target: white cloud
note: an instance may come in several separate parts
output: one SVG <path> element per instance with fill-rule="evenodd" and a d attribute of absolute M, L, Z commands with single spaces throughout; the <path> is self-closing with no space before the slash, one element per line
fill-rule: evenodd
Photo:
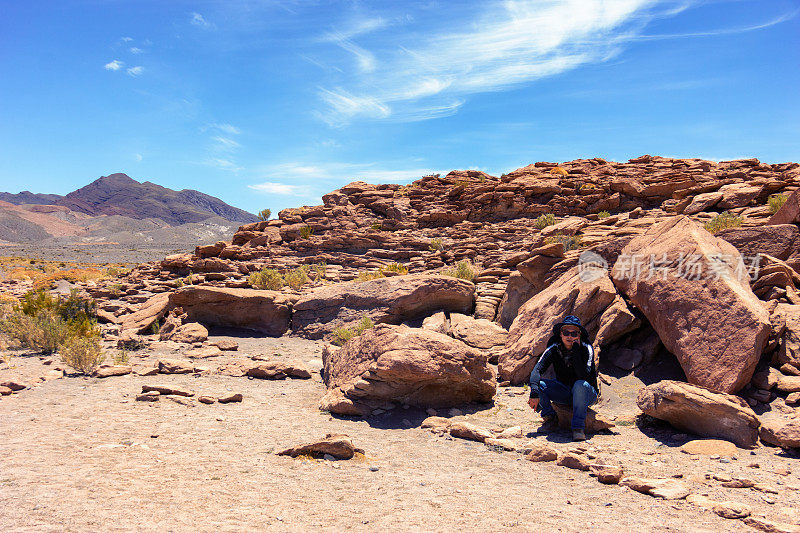
<path fill-rule="evenodd" d="M 129 37 L 123 37 L 122 36 L 121 41 L 125 42 L 129 42 L 133 41 L 133 39 Z"/>
<path fill-rule="evenodd" d="M 117 71 L 121 69 L 124 63 L 116 59 L 104 65 L 105 70 Z"/>
<path fill-rule="evenodd" d="M 216 167 L 221 169 L 226 170 L 233 172 L 237 172 L 243 169 L 240 167 L 233 161 L 229 159 L 219 158 L 213 158 L 204 162 L 205 165 Z"/>
<path fill-rule="evenodd" d="M 137 153 L 135 154 L 135 158 L 137 162 L 141 162 L 143 160 L 143 156 L 141 154 Z"/>
<path fill-rule="evenodd" d="M 654 0 L 495 0 L 480 4 L 480 10 L 471 14 L 468 21 L 449 26 L 460 29 L 436 33 L 404 32 L 395 43 L 379 42 L 385 54 L 379 55 L 352 41 L 354 37 L 385 26 L 385 19 L 367 19 L 350 30 L 328 34 L 324 42 L 332 42 L 356 56 L 358 68 L 346 71 L 342 82 L 336 88 L 322 87 L 318 94 L 326 106 L 320 116 L 331 125 L 343 125 L 357 118 L 388 119 L 406 121 L 440 117 L 455 113 L 468 95 L 506 89 L 576 68 L 585 64 L 605 61 L 620 52 L 623 38 L 639 35 L 649 20 L 673 14 L 680 10 L 656 12 Z"/>
<path fill-rule="evenodd" d="M 219 136 L 211 137 L 215 144 L 215 147 L 217 150 L 230 151 L 240 147 L 241 146 L 239 143 L 232 139 Z"/>
<path fill-rule="evenodd" d="M 279 195 L 290 195 L 295 196 L 300 195 L 301 187 L 282 183 L 272 182 L 264 182 L 258 184 L 248 185 L 249 188 L 260 192 Z"/>
<path fill-rule="evenodd" d="M 143 53 L 144 51 L 143 49 L 136 47 L 132 47 L 128 50 L 133 54 L 138 54 L 136 55 Z"/>
<path fill-rule="evenodd" d="M 133 77 L 139 76 L 144 70 L 144 67 L 140 66 L 136 66 L 127 69 L 127 74 Z"/>
<path fill-rule="evenodd" d="M 190 22 L 191 24 L 204 29 L 209 29 L 213 27 L 213 24 L 209 23 L 200 13 L 194 12 L 191 15 Z"/>
<path fill-rule="evenodd" d="M 237 135 L 241 133 L 240 129 L 230 124 L 225 123 L 219 124 L 221 123 L 214 123 L 209 126 L 210 128 L 214 128 L 219 130 L 227 134 L 232 135 Z"/>

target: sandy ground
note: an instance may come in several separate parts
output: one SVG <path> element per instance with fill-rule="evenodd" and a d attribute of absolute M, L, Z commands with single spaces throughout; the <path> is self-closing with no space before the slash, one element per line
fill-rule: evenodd
<path fill-rule="evenodd" d="M 213 369 L 227 362 L 257 354 L 303 360 L 319 368 L 320 343 L 286 337 L 279 339 L 239 338 L 240 352 L 196 363 L 212 370 L 200 375 L 121 376 L 104 379 L 80 377 L 53 378 L 0 400 L 0 531 L 120 531 L 143 530 L 184 531 L 386 531 L 618 531 L 755 531 L 738 520 L 726 520 L 683 501 L 662 501 L 619 486 L 602 485 L 587 473 L 547 463 L 531 463 L 515 452 L 496 452 L 483 444 L 436 435 L 418 427 L 426 412 L 402 407 L 367 420 L 338 419 L 316 409 L 324 388 L 318 373 L 310 380 L 267 381 L 216 374 Z M 661 424 L 642 428 L 622 424 L 615 434 L 596 434 L 584 446 L 597 462 L 619 461 L 628 475 L 667 477 L 680 474 L 695 493 L 745 504 L 774 520 L 800 523 L 800 462 L 773 448 L 740 451 L 734 460 L 690 457 L 677 449 L 688 438 Z M 548 443 L 561 451 L 575 447 L 566 432 L 538 433 L 539 417 L 526 407 L 526 393 L 521 387 L 500 388 L 494 405 L 475 406 L 456 418 L 492 428 L 521 425 L 529 441 Z M 322 437 L 327 433 L 346 433 L 366 452 L 366 459 L 346 461 L 302 460 L 275 455 L 278 450 Z M 203 405 L 192 399 L 175 401 L 165 397 L 154 403 L 133 401 L 143 384 L 182 386 L 201 394 L 243 393 L 243 403 Z M 41 356 L 14 356 L 8 364 L 0 364 L 0 380 L 22 378 L 32 383 L 60 365 L 57 359 L 46 367 Z M 774 486 L 778 494 L 722 487 L 705 474 L 726 474 L 748 478 Z M 609 412 L 633 414 L 634 384 L 619 382 Z M 155 353 L 139 362 L 150 364 L 161 354 Z"/>

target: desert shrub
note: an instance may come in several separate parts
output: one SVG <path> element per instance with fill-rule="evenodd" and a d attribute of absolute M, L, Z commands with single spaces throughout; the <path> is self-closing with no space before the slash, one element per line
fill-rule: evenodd
<path fill-rule="evenodd" d="M 778 193 L 780 194 L 774 194 L 769 196 L 768 201 L 769 213 L 774 214 L 784 205 L 788 198 L 789 197 L 785 194 Z"/>
<path fill-rule="evenodd" d="M 463 180 L 457 180 L 455 183 L 455 187 L 465 187 L 469 184 L 468 183 L 467 181 L 462 179 Z"/>
<path fill-rule="evenodd" d="M 327 269 L 327 266 L 325 262 L 321 262 L 308 265 L 308 271 L 309 275 L 314 281 L 323 280 L 325 277 Z"/>
<path fill-rule="evenodd" d="M 127 365 L 130 361 L 129 353 L 127 349 L 123 347 L 123 348 L 117 351 L 113 358 L 113 363 L 116 365 Z"/>
<path fill-rule="evenodd" d="M 704 224 L 704 228 L 711 233 L 715 233 L 724 229 L 738 227 L 742 225 L 742 217 L 737 216 L 727 211 L 726 211 L 717 215 L 711 220 Z"/>
<path fill-rule="evenodd" d="M 260 221 L 267 221 L 270 219 L 271 215 L 271 210 L 269 209 L 263 209 L 257 213 L 257 217 L 258 217 Z"/>
<path fill-rule="evenodd" d="M 33 277 L 35 289 L 51 287 L 56 280 L 65 280 L 72 283 L 92 281 L 95 281 L 105 277 L 105 272 L 97 268 L 89 267 L 91 268 L 73 268 L 51 272 Z M 51 269 L 45 268 L 46 271 Z"/>
<path fill-rule="evenodd" d="M 276 269 L 265 268 L 260 271 L 251 273 L 248 278 L 249 284 L 253 287 L 258 289 L 279 290 L 284 286 L 284 278 Z"/>
<path fill-rule="evenodd" d="M 355 280 L 360 282 L 373 280 L 378 279 L 384 277 L 383 273 L 379 271 L 362 271 L 364 272 L 359 272 Z"/>
<path fill-rule="evenodd" d="M 554 215 L 550 213 L 541 215 L 534 221 L 534 225 L 537 229 L 541 230 L 548 226 L 556 224 L 556 219 Z"/>
<path fill-rule="evenodd" d="M 467 259 L 463 259 L 454 266 L 444 270 L 441 273 L 445 275 L 462 279 L 469 281 L 473 281 L 477 274 L 477 271 L 473 264 Z"/>
<path fill-rule="evenodd" d="M 60 351 L 60 354 L 64 362 L 78 372 L 84 374 L 90 374 L 103 362 L 104 358 L 99 335 L 90 335 L 86 336 L 69 336 Z"/>
<path fill-rule="evenodd" d="M 404 275 L 408 274 L 409 268 L 397 262 L 393 262 L 386 266 L 381 270 L 384 272 L 392 272 Z"/>
<path fill-rule="evenodd" d="M 599 219 L 603 219 L 607 218 L 611 216 L 610 214 L 611 213 L 606 210 L 602 210 L 604 211 L 601 211 L 597 214 Z"/>
<path fill-rule="evenodd" d="M 380 223 L 374 223 L 370 225 L 370 228 L 374 230 L 381 230 L 382 228 L 382 224 Z"/>
<path fill-rule="evenodd" d="M 314 229 L 309 226 L 305 226 L 300 229 L 300 237 L 303 239 L 309 239 L 313 234 L 313 230 Z"/>
<path fill-rule="evenodd" d="M 0 331 L 11 339 L 19 341 L 22 346 L 45 353 L 56 352 L 70 337 L 85 337 L 99 334 L 94 317 L 96 313 L 94 301 L 80 298 L 74 289 L 67 298 L 54 297 L 48 291 L 36 290 L 25 294 L 18 304 L 13 305 L 0 324 Z"/>
<path fill-rule="evenodd" d="M 429 250 L 432 251 L 442 250 L 443 248 L 443 243 L 442 239 L 437 237 L 438 238 L 433 238 L 429 243 Z"/>
<path fill-rule="evenodd" d="M 557 233 L 547 237 L 544 241 L 545 244 L 551 244 L 559 241 L 564 247 L 564 252 L 580 248 L 583 244 L 581 235 L 569 235 L 561 233 Z"/>
<path fill-rule="evenodd" d="M 311 280 L 308 274 L 308 268 L 305 264 L 286 272 L 283 277 L 285 284 L 293 289 L 298 290 L 304 285 L 311 282 Z"/>
<path fill-rule="evenodd" d="M 114 298 L 119 297 L 122 293 L 122 288 L 123 288 L 122 284 L 116 283 L 109 286 L 109 291 Z"/>
<path fill-rule="evenodd" d="M 365 331 L 375 326 L 374 323 L 368 316 L 364 316 L 354 327 L 341 327 L 334 330 L 333 333 L 334 337 L 332 341 L 335 345 L 340 346 L 344 345 L 349 340 L 360 335 Z"/>
<path fill-rule="evenodd" d="M 156 318 L 156 319 L 150 326 L 151 333 L 154 335 L 158 335 L 160 331 L 161 327 L 161 325 L 160 321 Z"/>
<path fill-rule="evenodd" d="M 550 172 L 553 175 L 557 175 L 564 176 L 568 175 L 568 172 L 560 166 L 556 166 L 551 169 Z"/>

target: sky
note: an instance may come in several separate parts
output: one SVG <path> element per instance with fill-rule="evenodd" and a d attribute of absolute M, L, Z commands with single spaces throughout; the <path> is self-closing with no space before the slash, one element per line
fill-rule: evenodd
<path fill-rule="evenodd" d="M 174 189 L 196 189 L 252 212 L 320 204 L 322 195 L 353 181 L 408 183 L 424 175 L 470 168 L 498 175 L 534 162 L 599 157 L 621 162 L 644 154 L 724 160 L 751 157 L 770 163 L 800 160 L 800 0 L 520 0 L 444 1 L 208 0 L 204 1 L 98 0 L 21 1 L 0 0 L 0 190 L 66 194 L 104 175 L 120 172 Z"/>

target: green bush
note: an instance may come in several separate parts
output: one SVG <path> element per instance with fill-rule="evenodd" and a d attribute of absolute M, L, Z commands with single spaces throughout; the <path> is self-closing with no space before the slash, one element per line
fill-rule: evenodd
<path fill-rule="evenodd" d="M 260 211 L 259 211 L 257 215 L 260 221 L 267 221 L 270 219 L 271 215 L 271 210 L 269 209 L 264 209 Z"/>
<path fill-rule="evenodd" d="M 300 237 L 303 239 L 309 239 L 313 234 L 313 230 L 314 229 L 309 226 L 305 226 L 300 229 Z"/>
<path fill-rule="evenodd" d="M 74 289 L 67 298 L 55 297 L 43 289 L 26 293 L 19 302 L 13 306 L 0 323 L 0 331 L 8 337 L 19 342 L 24 347 L 47 353 L 56 352 L 71 337 L 86 337 L 99 335 L 95 321 L 96 309 L 94 301 L 79 297 Z"/>
<path fill-rule="evenodd" d="M 784 205 L 788 198 L 787 194 L 779 194 L 772 194 L 768 199 L 769 213 L 774 214 Z"/>
<path fill-rule="evenodd" d="M 258 289 L 279 290 L 284 286 L 284 278 L 276 269 L 265 268 L 260 271 L 251 273 L 248 278 L 249 284 L 253 287 Z"/>
<path fill-rule="evenodd" d="M 311 278 L 315 281 L 323 280 L 325 277 L 327 269 L 327 266 L 325 262 L 321 262 L 308 265 L 309 270 L 308 271 Z"/>
<path fill-rule="evenodd" d="M 550 214 L 544 214 L 540 216 L 534 221 L 534 225 L 537 229 L 541 230 L 548 226 L 556 224 L 556 219 L 554 215 L 549 213 Z"/>
<path fill-rule="evenodd" d="M 375 223 L 371 224 L 370 228 L 374 230 L 381 230 L 382 228 L 382 224 L 380 223 Z"/>
<path fill-rule="evenodd" d="M 460 261 L 453 267 L 446 269 L 441 272 L 444 275 L 463 279 L 472 282 L 477 275 L 477 271 L 473 264 L 467 258 Z"/>
<path fill-rule="evenodd" d="M 308 275 L 308 268 L 305 264 L 286 272 L 283 277 L 285 284 L 293 289 L 298 290 L 304 285 L 312 281 Z"/>
<path fill-rule="evenodd" d="M 356 278 L 356 281 L 363 282 L 381 278 L 385 277 L 382 272 L 378 271 L 365 271 L 363 272 L 359 272 Z"/>
<path fill-rule="evenodd" d="M 607 218 L 611 216 L 609 211 L 605 210 L 598 212 L 598 219 L 603 219 Z"/>
<path fill-rule="evenodd" d="M 333 333 L 334 337 L 332 343 L 338 346 L 342 346 L 349 340 L 360 335 L 365 331 L 375 326 L 374 324 L 368 316 L 363 316 L 357 325 L 351 328 L 347 327 L 341 327 L 334 330 Z"/>
<path fill-rule="evenodd" d="M 409 271 L 407 267 L 397 262 L 393 262 L 383 268 L 381 272 L 392 272 L 397 273 L 403 275 L 408 274 Z"/>
<path fill-rule="evenodd" d="M 561 233 L 557 233 L 547 237 L 544 241 L 545 244 L 551 244 L 557 242 L 562 243 L 565 252 L 583 247 L 582 238 L 580 235 L 569 235 Z"/>
<path fill-rule="evenodd" d="M 98 335 L 80 336 L 70 336 L 66 341 L 60 351 L 60 354 L 64 362 L 81 374 L 91 374 L 104 360 L 99 334 Z"/>
<path fill-rule="evenodd" d="M 437 238 L 432 239 L 429 243 L 429 250 L 432 251 L 442 250 L 443 248 L 443 243 L 442 239 L 437 237 Z"/>
<path fill-rule="evenodd" d="M 711 233 L 715 233 L 724 229 L 737 227 L 741 226 L 743 220 L 742 217 L 737 216 L 727 211 L 726 211 L 717 215 L 711 220 L 704 225 L 704 228 Z"/>

